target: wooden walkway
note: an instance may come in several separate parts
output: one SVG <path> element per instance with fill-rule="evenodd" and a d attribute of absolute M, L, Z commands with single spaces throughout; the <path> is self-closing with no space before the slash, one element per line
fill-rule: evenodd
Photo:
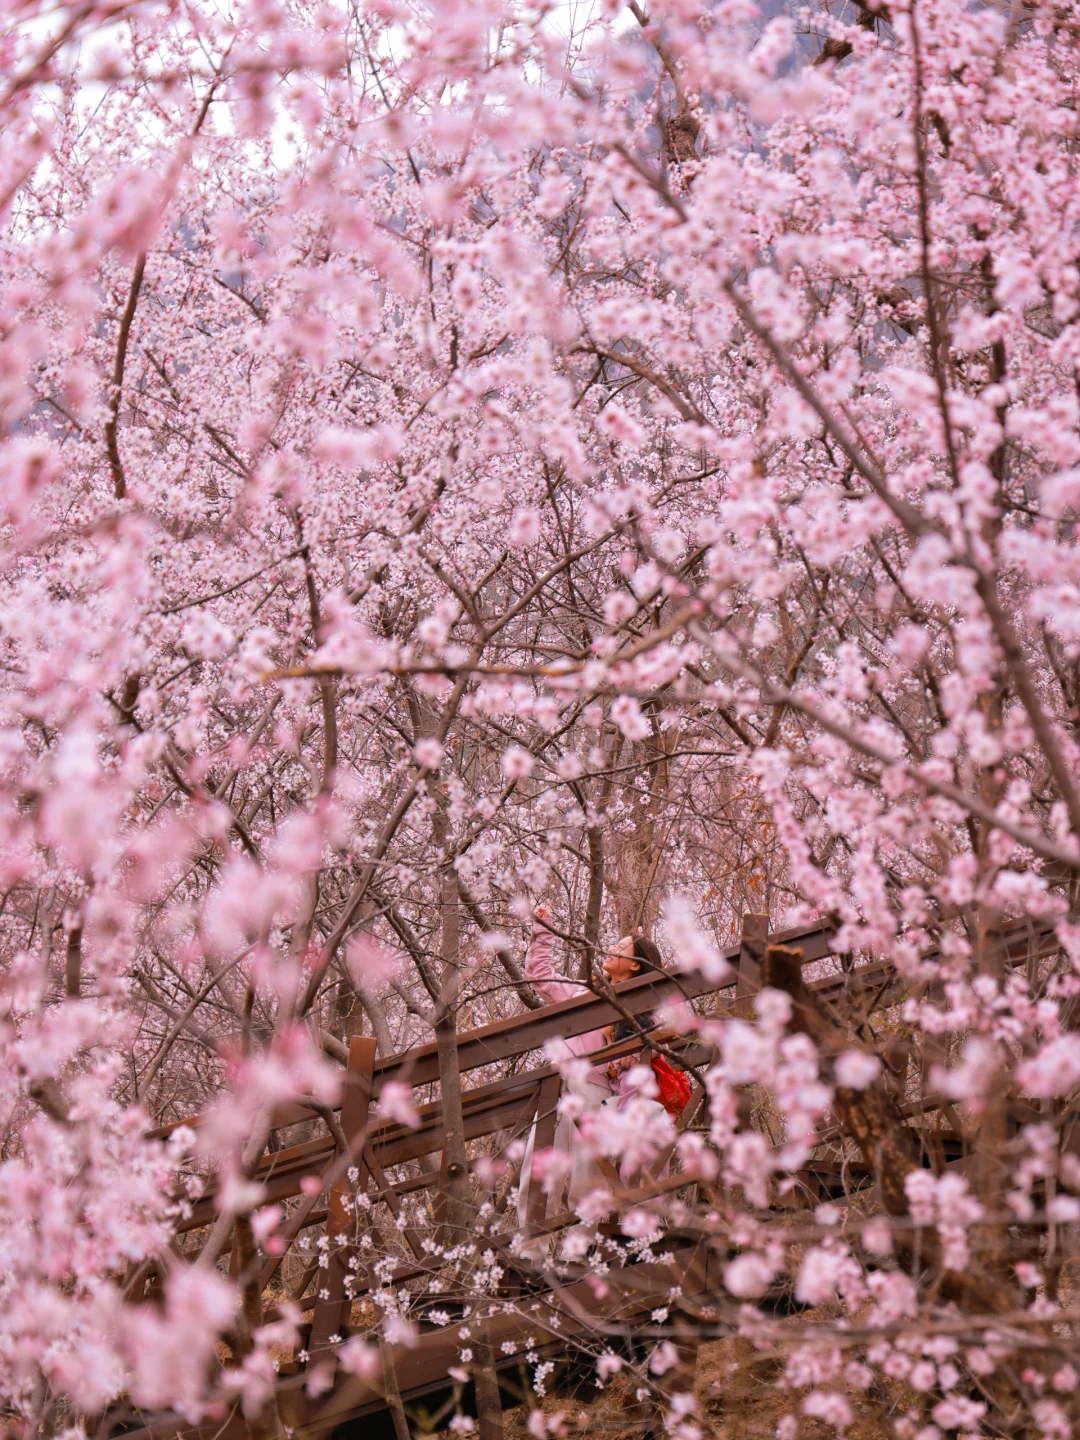
<path fill-rule="evenodd" d="M 387 1408 L 385 1376 L 362 1380 L 337 1368 L 337 1339 L 349 1335 L 351 1314 L 376 1284 L 355 1244 L 338 1242 L 345 1231 L 355 1234 L 354 1194 L 367 1195 L 370 1225 L 384 1206 L 384 1229 L 397 1228 L 401 1252 L 389 1280 L 400 1288 L 449 1266 L 402 1213 L 404 1197 L 430 1190 L 437 1233 L 449 1176 L 442 1148 L 442 1106 L 437 1096 L 417 1105 L 421 1123 L 414 1130 L 375 1115 L 372 1104 L 391 1080 L 428 1093 L 439 1081 L 435 1044 L 380 1058 L 370 1038 L 355 1037 L 352 1042 L 341 1106 L 331 1114 L 293 1103 L 273 1116 L 278 1137 L 302 1125 L 305 1137 L 263 1154 L 254 1175 L 269 1201 L 285 1205 L 282 1254 L 264 1254 L 233 1238 L 230 1273 L 250 1277 L 257 1266 L 261 1298 L 276 1285 L 286 1255 L 301 1272 L 256 1321 L 272 1321 L 285 1297 L 310 1318 L 305 1363 L 283 1364 L 278 1384 L 278 1406 L 291 1427 L 322 1435 Z M 488 1323 L 498 1365 L 519 1366 L 523 1354 L 612 1327 L 630 1326 L 677 1286 L 688 1316 L 698 1312 L 694 1301 L 721 1294 L 716 1257 L 699 1234 L 667 1230 L 654 1260 L 618 1270 L 605 1290 L 583 1276 L 539 1282 L 537 1268 L 520 1262 L 512 1247 L 516 1224 L 483 1239 L 504 1269 L 497 1310 Z M 741 945 L 727 954 L 735 975 L 723 986 L 710 985 L 700 976 L 642 976 L 618 987 L 618 1002 L 629 1015 L 645 1015 L 679 996 L 702 1003 L 713 1017 L 749 1013 L 767 942 L 800 947 L 806 966 L 829 957 L 829 931 L 819 928 L 768 936 L 765 917 L 747 916 Z M 554 1067 L 542 1065 L 463 1090 L 465 1139 L 481 1142 L 488 1165 L 535 1126 L 537 1151 L 552 1144 L 562 1083 Z M 519 1064 L 550 1040 L 583 1034 L 622 1018 L 619 1009 L 602 997 L 587 996 L 522 1014 L 459 1036 L 458 1057 L 463 1076 L 487 1067 Z M 402 1401 L 409 1402 L 446 1386 L 448 1370 L 458 1363 L 461 1325 L 452 1321 L 392 1350 L 393 1369 Z M 861 993 L 875 1010 L 897 998 L 896 975 L 885 963 L 843 968 L 838 962 L 809 987 L 824 999 Z M 174 1416 L 131 1420 L 123 1427 L 131 1440 L 173 1440 L 180 1435 L 236 1440 L 251 1429 L 238 1412 L 198 1431 Z M 687 1184 L 687 1177 L 664 1175 L 673 1146 L 625 1189 L 611 1165 L 604 1172 L 623 1209 Z M 550 1203 L 535 1173 L 528 1183 L 526 1237 L 536 1240 L 577 1223 L 572 1211 L 548 1214 Z M 175 1264 L 197 1259 L 196 1237 L 218 1217 L 212 1185 L 182 1220 Z M 799 1177 L 804 1205 L 842 1193 L 840 1164 L 814 1160 Z M 1018 930 L 1001 938 L 1008 962 L 1054 951 L 1053 937 Z M 709 1062 L 709 1050 L 662 1030 L 651 1034 L 674 1045 L 690 1065 Z M 706 1098 L 695 1081 L 690 1101 L 676 1123 L 680 1131 L 702 1118 Z M 134 1301 L 154 1296 L 160 1278 L 148 1269 L 132 1277 L 129 1292 Z M 944 1162 L 963 1159 L 952 1132 L 941 1131 Z M 637 1038 L 599 1053 L 606 1058 L 634 1052 L 642 1043 Z M 321 1267 L 311 1233 L 322 1234 L 330 1262 Z M 323 1390 L 313 1397 L 308 1385 L 314 1365 L 322 1370 Z M 931 1097 L 920 1106 L 906 1105 L 907 1114 L 920 1116 L 940 1103 Z M 844 1171 L 857 1178 L 866 1168 L 845 1160 Z M 477 1206 L 493 1196 L 478 1180 Z M 199 1126 L 201 1116 L 178 1123 Z M 178 1126 L 154 1132 L 164 1138 Z"/>

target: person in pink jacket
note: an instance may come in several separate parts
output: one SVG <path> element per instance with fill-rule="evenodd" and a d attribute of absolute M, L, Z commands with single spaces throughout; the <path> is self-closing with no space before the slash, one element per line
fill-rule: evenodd
<path fill-rule="evenodd" d="M 525 963 L 525 975 L 539 996 L 548 1004 L 554 1004 L 591 993 L 586 985 L 557 974 L 553 959 L 554 936 L 550 926 L 552 916 L 545 906 L 540 906 L 537 910 Z M 567 1054 L 584 1057 L 601 1050 L 608 1043 L 605 1030 L 601 1028 L 566 1038 L 561 1044 Z M 605 974 L 612 984 L 636 974 L 636 962 L 619 953 L 620 947 L 633 944 L 631 937 L 626 937 L 613 952 L 605 957 L 603 964 Z M 610 1090 L 610 1083 L 605 1070 L 597 1065 L 589 1074 L 590 1082 Z"/>
<path fill-rule="evenodd" d="M 550 910 L 541 905 L 536 911 L 524 972 L 539 996 L 550 1005 L 591 993 L 587 986 L 557 973 L 554 962 L 554 936 L 550 928 L 552 918 Z M 572 1209 L 592 1189 L 603 1187 L 606 1182 L 595 1161 L 581 1144 L 575 1144 L 575 1123 L 567 1116 L 559 1116 L 552 1149 L 570 1157 L 571 1167 L 566 1203 Z M 601 968 L 612 985 L 634 977 L 643 967 L 634 954 L 634 936 L 625 936 L 605 956 Z M 586 1107 L 599 1107 L 617 1089 L 617 1077 L 609 1066 L 598 1064 L 591 1068 L 584 1083 L 576 1092 Z M 613 1026 L 570 1036 L 559 1042 L 569 1056 L 588 1057 L 612 1042 Z M 535 1122 L 523 1158 L 519 1187 L 518 1216 L 523 1230 L 527 1220 L 527 1195 L 531 1177 L 535 1132 Z M 554 1213 L 560 1209 L 558 1190 L 548 1198 L 547 1212 Z"/>

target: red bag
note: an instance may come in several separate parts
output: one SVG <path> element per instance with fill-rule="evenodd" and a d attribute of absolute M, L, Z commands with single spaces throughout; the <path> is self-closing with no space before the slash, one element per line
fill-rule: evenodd
<path fill-rule="evenodd" d="M 677 1118 L 690 1100 L 692 1095 L 692 1085 L 687 1075 L 676 1070 L 664 1056 L 654 1055 L 650 1062 L 658 1087 L 658 1100 L 673 1118 Z"/>

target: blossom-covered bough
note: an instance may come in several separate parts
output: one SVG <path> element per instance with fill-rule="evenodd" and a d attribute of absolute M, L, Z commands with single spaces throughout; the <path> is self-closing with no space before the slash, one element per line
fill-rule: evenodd
<path fill-rule="evenodd" d="M 420 1325 L 451 1335 L 486 1440 L 500 1430 L 497 1320 L 558 1284 L 627 1285 L 651 1226 L 709 1251 L 703 1294 L 657 1295 L 634 1333 L 595 1313 L 576 1333 L 607 1385 L 621 1363 L 684 1440 L 712 1425 L 690 1387 L 689 1345 L 737 1330 L 779 1364 L 783 1439 L 859 1422 L 909 1440 L 955 1435 L 1066 1436 L 1080 1423 L 1074 1261 L 1080 1206 L 1077 876 L 1080 871 L 1080 259 L 1076 6 L 1043 0 L 899 0 L 851 7 L 694 0 L 564 10 L 500 0 L 45 4 L 5 4 L 0 107 L 0 768 L 0 1413 L 11 1434 L 104 1434 L 143 1423 L 283 1431 L 286 1381 L 317 1406 L 327 1371 L 305 1361 L 301 1242 L 363 1279 L 330 1369 L 382 1377 L 399 1433 L 417 1418 L 393 1393 L 393 1357 Z M 630 1202 L 612 1179 L 580 1222 L 603 1229 L 503 1259 L 458 1241 L 490 1202 L 511 1234 L 523 1134 L 468 1131 L 470 1085 L 503 1085 L 533 1055 L 461 1071 L 466 1033 L 540 1007 L 522 971 L 522 926 L 543 899 L 569 976 L 590 981 L 605 945 L 643 924 L 696 999 L 658 1012 L 669 1058 L 685 1057 L 702 1092 L 679 1140 L 620 1117 L 579 1131 L 604 1159 L 637 1144 L 656 1193 Z M 351 1149 L 349 1058 L 366 1047 L 382 1061 L 430 1045 L 427 1080 L 401 1074 L 373 1103 L 405 1134 L 441 1106 L 443 1169 L 415 1147 L 389 1169 L 332 1163 Z M 747 945 L 738 985 L 727 964 L 745 914 L 768 914 L 772 931 L 828 935 L 827 957 Z M 298 1193 L 271 1194 L 273 1155 L 308 1144 L 325 1158 Z M 391 1284 L 413 1245 L 432 1257 L 430 1272 Z M 362 1177 L 378 1218 L 356 1228 Z"/>

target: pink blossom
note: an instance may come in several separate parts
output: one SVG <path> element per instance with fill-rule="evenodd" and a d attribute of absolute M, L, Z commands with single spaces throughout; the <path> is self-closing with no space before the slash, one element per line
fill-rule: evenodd
<path fill-rule="evenodd" d="M 831 1241 L 828 1247 L 816 1246 L 808 1249 L 800 1268 L 795 1287 L 796 1298 L 805 1304 L 818 1305 L 825 1303 L 839 1293 L 846 1296 L 857 1293 L 861 1284 L 861 1270 L 844 1247 L 834 1246 Z"/>
<path fill-rule="evenodd" d="M 629 740 L 643 740 L 649 735 L 651 728 L 647 719 L 642 713 L 636 700 L 627 696 L 621 696 L 612 704 L 611 715 L 614 722 Z"/>
<path fill-rule="evenodd" d="M 819 1419 L 841 1431 L 851 1424 L 854 1418 L 850 1403 L 838 1392 L 814 1390 L 802 1402 L 803 1413 Z"/>
<path fill-rule="evenodd" d="M 891 1227 L 887 1218 L 882 1215 L 867 1222 L 862 1228 L 861 1237 L 863 1246 L 871 1253 L 877 1255 L 886 1255 L 892 1252 L 893 1244 Z"/>
<path fill-rule="evenodd" d="M 612 440 L 634 449 L 640 448 L 645 441 L 645 430 L 622 406 L 612 402 L 601 411 L 595 422 L 598 430 Z"/>
<path fill-rule="evenodd" d="M 665 904 L 664 921 L 677 968 L 689 972 L 700 971 L 711 981 L 718 984 L 730 971 L 730 966 L 699 926 L 691 897 L 674 893 Z"/>
<path fill-rule="evenodd" d="M 965 1044 L 960 1064 L 947 1071 L 935 1069 L 932 1074 L 932 1082 L 953 1098 L 964 1100 L 978 1108 L 984 1104 L 1001 1059 L 998 1048 L 990 1041 L 975 1036 Z"/>
<path fill-rule="evenodd" d="M 624 1363 L 622 1358 L 610 1352 L 604 1352 L 597 1358 L 596 1365 L 597 1373 L 601 1381 L 605 1381 L 622 1370 Z"/>
<path fill-rule="evenodd" d="M 976 1425 L 986 1413 L 987 1407 L 985 1403 L 964 1397 L 952 1396 L 936 1405 L 931 1412 L 935 1421 L 940 1425 L 947 1428 Z"/>
<path fill-rule="evenodd" d="M 280 1206 L 273 1205 L 264 1207 L 253 1214 L 251 1218 L 252 1231 L 257 1242 L 261 1243 L 272 1235 L 283 1217 L 283 1213 Z"/>
<path fill-rule="evenodd" d="M 1022 1062 L 1017 1068 L 1017 1079 L 1027 1092 L 1038 1097 L 1052 1097 L 1067 1094 L 1080 1080 L 1080 1037 L 1071 1034 L 1058 1037 L 1043 1045 L 1033 1057 Z"/>
<path fill-rule="evenodd" d="M 141 1404 L 150 1407 L 176 1405 L 189 1421 L 196 1421 L 202 1414 L 202 1384 L 198 1371 L 213 1353 L 215 1337 L 231 1323 L 234 1306 L 233 1288 L 215 1272 L 201 1267 L 189 1267 L 172 1277 L 167 1292 L 164 1316 L 157 1317 L 151 1310 L 142 1316 L 140 1326 L 132 1329 L 128 1340 L 132 1351 L 132 1395 Z"/>
<path fill-rule="evenodd" d="M 532 773 L 534 762 L 533 756 L 521 746 L 511 745 L 504 751 L 501 762 L 501 767 L 504 775 L 510 780 L 519 780 L 525 778 Z"/>
<path fill-rule="evenodd" d="M 875 1056 L 852 1050 L 839 1055 L 835 1062 L 835 1076 L 838 1084 L 849 1089 L 861 1090 L 872 1084 L 881 1072 L 881 1061 Z"/>
<path fill-rule="evenodd" d="M 410 1087 L 398 1081 L 385 1081 L 379 1093 L 379 1110 L 382 1115 L 410 1129 L 416 1129 L 420 1123 L 420 1117 L 413 1101 Z"/>
<path fill-rule="evenodd" d="M 381 1373 L 382 1364 L 378 1347 L 365 1341 L 359 1336 L 353 1336 L 338 1349 L 337 1356 L 340 1367 L 348 1374 L 357 1376 L 369 1384 L 375 1382 Z"/>
<path fill-rule="evenodd" d="M 933 1388 L 937 1379 L 936 1367 L 928 1361 L 921 1361 L 913 1366 L 908 1375 L 908 1382 L 914 1389 L 925 1392 Z"/>
<path fill-rule="evenodd" d="M 727 1264 L 724 1271 L 724 1284 L 728 1291 L 739 1298 L 752 1299 L 764 1295 L 775 1276 L 776 1268 L 762 1255 L 748 1251 Z"/>
<path fill-rule="evenodd" d="M 659 1229 L 658 1217 L 645 1209 L 632 1209 L 622 1216 L 620 1223 L 622 1233 L 632 1238 L 640 1239 L 658 1233 Z"/>
<path fill-rule="evenodd" d="M 608 1216 L 617 1208 L 616 1203 L 610 1191 L 603 1188 L 596 1188 L 591 1190 L 578 1202 L 577 1212 L 583 1222 L 589 1222 L 604 1219 Z"/>
<path fill-rule="evenodd" d="M 444 751 L 442 744 L 435 738 L 426 738 L 417 742 L 413 750 L 414 758 L 418 766 L 424 769 L 437 770 L 442 762 Z"/>
<path fill-rule="evenodd" d="M 346 956 L 349 972 L 360 985 L 376 984 L 390 980 L 399 970 L 402 963 L 401 955 L 372 936 L 360 933 L 351 938 L 346 949 Z"/>
<path fill-rule="evenodd" d="M 653 1352 L 649 1359 L 649 1372 L 661 1377 L 678 1364 L 679 1358 L 677 1349 L 670 1342 L 664 1341 Z"/>
<path fill-rule="evenodd" d="M 524 548 L 535 544 L 540 535 L 541 523 L 539 512 L 530 506 L 516 509 L 510 523 L 508 534 L 508 543 L 515 548 Z"/>

